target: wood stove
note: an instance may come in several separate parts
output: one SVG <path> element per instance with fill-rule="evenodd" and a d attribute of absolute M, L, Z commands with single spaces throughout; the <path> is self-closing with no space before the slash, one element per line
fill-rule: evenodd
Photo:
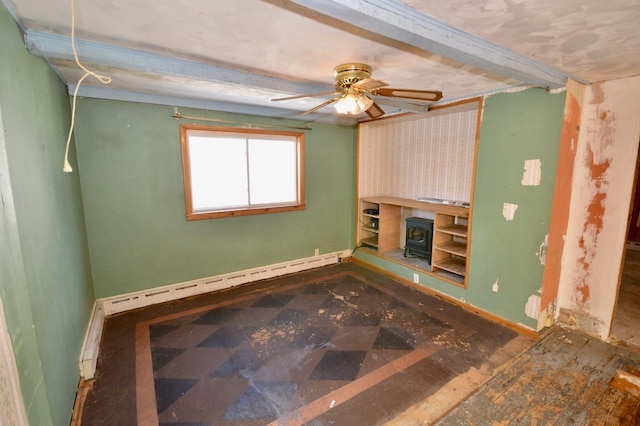
<path fill-rule="evenodd" d="M 420 257 L 426 258 L 429 263 L 431 263 L 433 227 L 433 220 L 419 217 L 411 217 L 406 219 L 406 239 L 404 253 L 404 257 L 407 257 L 407 253 Z"/>

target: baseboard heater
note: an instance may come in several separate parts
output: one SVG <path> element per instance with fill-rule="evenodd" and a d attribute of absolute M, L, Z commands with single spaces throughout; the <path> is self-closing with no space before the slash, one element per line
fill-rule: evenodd
<path fill-rule="evenodd" d="M 239 285 L 281 276 L 338 263 L 343 259 L 350 256 L 350 251 L 342 251 L 306 258 L 215 276 L 150 289 L 96 300 L 88 328 L 86 333 L 79 363 L 81 376 L 87 381 L 94 377 L 100 341 L 104 319 L 108 316 L 139 308 L 230 288 Z"/>

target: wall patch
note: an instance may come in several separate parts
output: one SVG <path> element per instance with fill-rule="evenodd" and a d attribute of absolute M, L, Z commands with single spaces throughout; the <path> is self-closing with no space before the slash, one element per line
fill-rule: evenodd
<path fill-rule="evenodd" d="M 521 183 L 524 186 L 536 186 L 540 185 L 541 175 L 541 159 L 532 159 L 530 160 L 525 160 L 524 165 L 524 171 Z"/>
<path fill-rule="evenodd" d="M 510 203 L 504 203 L 502 213 L 505 218 L 507 221 L 511 221 L 514 219 L 515 213 L 519 205 Z"/>
<path fill-rule="evenodd" d="M 525 306 L 525 313 L 527 317 L 538 320 L 540 311 L 540 304 L 541 300 L 540 296 L 536 295 L 531 295 L 528 300 Z"/>

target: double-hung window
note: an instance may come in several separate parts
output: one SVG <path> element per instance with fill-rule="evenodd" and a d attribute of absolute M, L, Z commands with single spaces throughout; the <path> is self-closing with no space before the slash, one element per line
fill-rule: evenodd
<path fill-rule="evenodd" d="M 297 210 L 304 210 L 304 133 L 299 133 L 186 125 L 180 126 L 187 220 L 192 220 Z"/>

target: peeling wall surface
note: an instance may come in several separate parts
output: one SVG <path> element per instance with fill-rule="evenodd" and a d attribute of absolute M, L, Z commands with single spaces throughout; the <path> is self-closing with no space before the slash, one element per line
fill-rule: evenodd
<path fill-rule="evenodd" d="M 541 251 L 549 228 L 558 151 L 562 125 L 562 113 L 565 102 L 565 94 L 551 94 L 539 89 L 531 89 L 524 92 L 491 96 L 486 100 L 480 136 L 474 189 L 468 297 L 470 302 L 496 315 L 535 330 L 539 329 L 540 299 L 544 266 L 541 261 Z M 523 176 L 527 164 L 536 164 L 531 169 L 534 175 L 533 182 L 537 182 L 539 173 L 539 185 L 523 185 Z M 498 292 L 493 291 L 493 285 L 499 279 Z M 540 170 L 535 170 L 539 162 Z"/>
<path fill-rule="evenodd" d="M 545 263 L 541 304 L 542 310 L 551 315 L 555 315 L 555 308 L 559 289 L 565 236 L 567 231 L 569 216 L 575 156 L 580 127 L 580 121 L 582 110 L 582 102 L 585 86 L 570 80 L 567 87 L 565 106 L 558 158 L 558 166 L 556 170 L 556 182 L 554 192 L 552 215 L 550 225 Z"/>
<path fill-rule="evenodd" d="M 640 76 L 595 84 L 585 88 L 581 108 L 580 129 L 576 147 L 569 216 L 563 254 L 563 258 L 558 301 L 560 309 L 568 309 L 575 315 L 577 326 L 602 338 L 608 337 L 615 302 L 626 231 L 640 131 Z"/>

